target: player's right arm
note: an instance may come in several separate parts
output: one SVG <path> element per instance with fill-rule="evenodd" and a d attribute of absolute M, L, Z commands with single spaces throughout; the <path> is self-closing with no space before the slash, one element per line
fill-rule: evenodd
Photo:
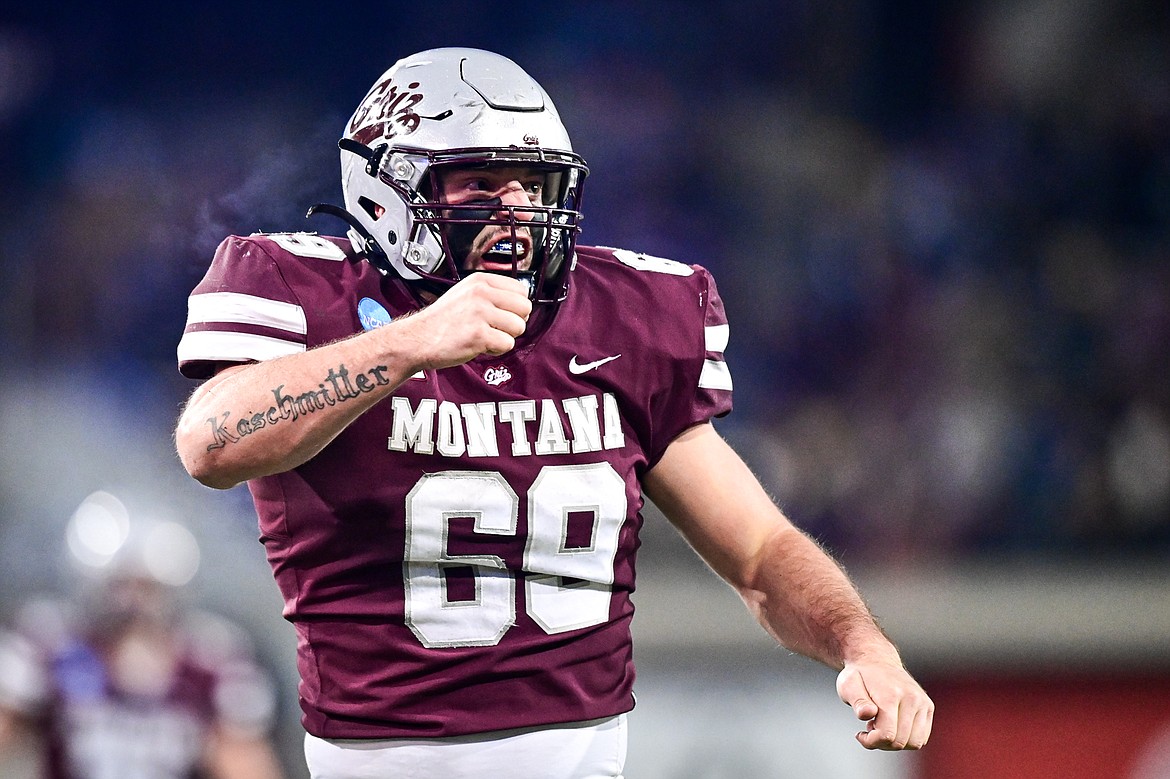
<path fill-rule="evenodd" d="M 646 492 L 706 562 L 735 589 L 761 624 L 780 644 L 838 670 L 837 692 L 867 726 L 856 738 L 864 748 L 886 750 L 919 749 L 928 741 L 933 723 L 934 703 L 903 665 L 899 652 L 880 627 L 843 569 L 812 539 L 789 521 L 736 452 L 720 437 L 709 422 L 690 427 L 672 441 L 659 462 L 643 478 Z"/>
<path fill-rule="evenodd" d="M 252 478 L 284 472 L 309 460 L 337 436 L 350 423 L 418 371 L 459 365 L 482 353 L 501 354 L 514 347 L 516 338 L 524 331 L 531 308 L 523 282 L 492 274 L 471 274 L 423 310 L 370 331 L 317 348 L 264 361 L 226 366 L 194 391 L 179 418 L 175 435 L 177 452 L 188 473 L 209 487 L 225 489 Z M 362 390 L 335 392 L 341 375 L 349 377 L 351 388 L 363 374 Z M 302 398 L 299 412 L 295 401 Z"/>

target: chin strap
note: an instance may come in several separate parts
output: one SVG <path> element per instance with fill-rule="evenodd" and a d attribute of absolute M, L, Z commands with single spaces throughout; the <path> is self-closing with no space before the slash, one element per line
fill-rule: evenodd
<path fill-rule="evenodd" d="M 366 172 L 369 176 L 377 177 L 383 158 L 389 149 L 389 144 L 383 143 L 372 148 L 356 140 L 344 137 L 338 140 L 338 149 L 354 153 L 367 161 Z"/>
<path fill-rule="evenodd" d="M 335 205 L 324 203 L 319 203 L 311 206 L 306 213 L 306 219 L 320 213 L 336 217 L 347 223 L 364 241 L 364 252 L 371 263 L 385 273 L 394 273 L 393 268 L 385 253 L 371 233 L 351 214 L 343 208 Z"/>

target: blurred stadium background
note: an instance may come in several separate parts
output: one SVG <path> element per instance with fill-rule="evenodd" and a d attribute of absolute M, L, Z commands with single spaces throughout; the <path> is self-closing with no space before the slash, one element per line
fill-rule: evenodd
<path fill-rule="evenodd" d="M 711 266 L 730 312 L 737 409 L 721 425 L 793 517 L 844 560 L 939 705 L 935 739 L 921 755 L 869 755 L 850 741 L 856 725 L 834 695 L 832 673 L 772 647 L 738 604 L 655 515 L 648 517 L 638 596 L 639 707 L 632 716 L 629 777 L 693 779 L 728 777 L 1083 777 L 1170 777 L 1170 211 L 1170 6 L 1150 0 L 793 1 L 509 3 L 111 2 L 7 5 L 0 14 L 0 495 L 0 624 L 33 597 L 73 592 L 119 551 L 99 519 L 79 508 L 98 490 L 118 497 L 130 522 L 116 538 L 154 538 L 161 575 L 184 579 L 188 597 L 245 625 L 282 686 L 280 744 L 292 777 L 303 777 L 291 638 L 259 546 L 247 491 L 209 492 L 185 477 L 171 448 L 170 427 L 191 386 L 174 369 L 187 295 L 225 234 L 337 227 L 301 218 L 309 203 L 340 200 L 335 138 L 374 77 L 401 55 L 440 44 L 482 46 L 512 57 L 545 84 L 590 166 L 584 239 Z"/>

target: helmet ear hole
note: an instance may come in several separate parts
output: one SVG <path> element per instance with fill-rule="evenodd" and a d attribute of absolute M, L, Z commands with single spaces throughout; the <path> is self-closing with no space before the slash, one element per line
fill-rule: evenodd
<path fill-rule="evenodd" d="M 365 196 L 358 197 L 358 205 L 375 221 L 380 218 L 385 211 L 385 209 Z"/>

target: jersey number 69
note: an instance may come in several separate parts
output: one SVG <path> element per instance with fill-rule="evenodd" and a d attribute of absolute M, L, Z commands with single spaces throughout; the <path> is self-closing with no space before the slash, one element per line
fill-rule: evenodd
<path fill-rule="evenodd" d="M 452 555 L 447 548 L 448 523 L 455 518 L 472 518 L 475 533 L 515 537 L 518 531 L 519 501 L 516 493 L 500 473 L 493 471 L 447 471 L 424 475 L 406 497 L 405 622 L 426 648 L 496 645 L 517 619 L 516 577 L 496 555 Z M 607 462 L 583 465 L 544 466 L 528 491 L 528 533 L 524 554 L 526 612 L 546 633 L 555 634 L 599 624 L 609 619 L 614 563 L 627 506 L 624 481 Z M 444 582 L 442 567 L 452 565 L 470 566 L 475 575 L 475 598 L 463 601 L 449 600 Z M 591 543 L 583 548 L 567 546 L 569 512 L 582 512 L 593 515 Z"/>

